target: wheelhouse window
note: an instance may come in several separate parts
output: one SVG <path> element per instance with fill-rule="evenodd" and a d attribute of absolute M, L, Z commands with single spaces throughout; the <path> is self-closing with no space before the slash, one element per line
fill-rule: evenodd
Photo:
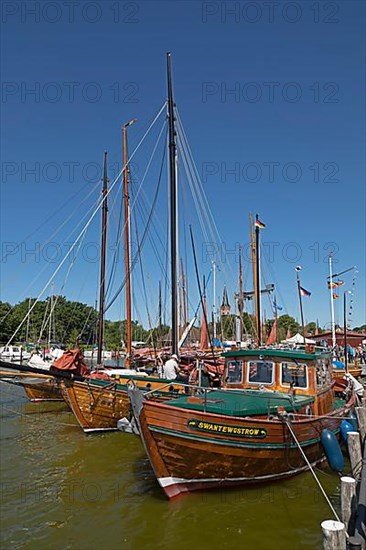
<path fill-rule="evenodd" d="M 243 361 L 233 360 L 229 360 L 231 361 L 227 361 L 227 383 L 230 384 L 238 384 L 242 383 L 243 379 Z"/>
<path fill-rule="evenodd" d="M 285 386 L 287 385 L 291 385 L 298 388 L 307 388 L 307 366 L 304 364 L 299 364 L 291 362 L 282 362 L 281 365 L 281 384 Z"/>
<path fill-rule="evenodd" d="M 274 363 L 265 361 L 248 361 L 248 383 L 265 384 L 273 384 Z"/>

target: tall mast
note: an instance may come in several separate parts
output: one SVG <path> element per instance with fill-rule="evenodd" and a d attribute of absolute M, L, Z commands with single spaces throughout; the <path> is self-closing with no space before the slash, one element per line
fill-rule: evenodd
<path fill-rule="evenodd" d="M 239 250 L 239 301 L 238 305 L 240 320 L 240 341 L 244 340 L 243 339 L 244 326 L 243 313 L 244 300 L 243 299 L 243 280 L 242 259 L 242 247 L 240 247 Z"/>
<path fill-rule="evenodd" d="M 296 266 L 297 280 L 297 284 L 299 301 L 301 318 L 302 329 L 303 337 L 303 341 L 305 344 L 305 328 L 303 310 L 302 300 L 301 287 L 299 272 L 302 269 L 299 265 L 297 268 Z"/>
<path fill-rule="evenodd" d="M 216 319 L 217 312 L 216 311 L 216 264 L 214 261 L 212 266 L 213 272 L 213 304 L 212 308 L 213 312 L 213 336 L 215 340 L 217 336 Z"/>
<path fill-rule="evenodd" d="M 107 226 L 107 215 L 108 211 L 107 202 L 107 187 L 108 183 L 107 172 L 107 153 L 105 150 L 104 155 L 103 182 L 102 193 L 103 206 L 102 207 L 102 225 L 101 248 L 100 279 L 99 315 L 98 330 L 97 353 L 97 365 L 102 364 L 102 354 L 104 334 L 104 322 L 105 300 L 105 281 L 106 259 Z"/>
<path fill-rule="evenodd" d="M 158 306 L 158 316 L 159 330 L 159 334 L 161 338 L 162 320 L 162 297 L 161 286 L 161 282 L 159 279 L 159 283 Z"/>
<path fill-rule="evenodd" d="M 130 265 L 130 217 L 129 200 L 128 177 L 128 160 L 127 137 L 127 127 L 136 122 L 135 118 L 122 126 L 123 136 L 123 164 L 124 168 L 123 173 L 123 181 L 124 183 L 123 187 L 124 209 L 124 234 L 125 256 L 126 290 L 126 319 L 127 323 L 126 338 L 126 346 L 127 358 L 130 359 L 132 348 L 132 335 L 131 326 L 132 322 L 131 309 L 131 288 Z"/>
<path fill-rule="evenodd" d="M 259 345 L 258 319 L 258 315 L 257 304 L 258 303 L 257 296 L 257 281 L 256 258 L 256 252 L 254 232 L 253 221 L 253 217 L 250 213 L 250 226 L 251 248 L 252 265 L 253 273 L 253 281 L 254 295 L 255 309 L 256 329 L 257 335 L 256 339 L 257 341 L 257 345 Z"/>
<path fill-rule="evenodd" d="M 30 321 L 30 313 L 29 313 L 27 318 L 26 333 L 26 343 L 30 342 L 29 341 L 29 337 Z M 28 313 L 30 309 L 31 307 L 31 298 L 29 298 L 28 303 Z"/>
<path fill-rule="evenodd" d="M 330 292 L 331 314 L 331 322 L 332 340 L 333 354 L 335 349 L 336 343 L 335 324 L 334 313 L 333 284 L 332 262 L 332 256 L 330 253 L 329 258 L 329 284 Z"/>
<path fill-rule="evenodd" d="M 186 287 L 186 283 L 184 270 L 183 259 L 181 259 L 181 267 L 182 287 L 182 294 L 183 314 L 183 329 L 185 329 L 187 325 L 188 320 L 187 317 L 187 304 Z"/>
<path fill-rule="evenodd" d="M 176 143 L 175 126 L 174 107 L 172 83 L 171 68 L 171 54 L 167 52 L 167 71 L 168 93 L 168 107 L 169 129 L 169 161 L 170 183 L 170 245 L 171 267 L 171 304 L 172 326 L 172 354 L 178 354 L 178 309 L 177 304 L 178 274 L 177 270 L 178 266 L 178 261 L 177 257 L 178 251 L 178 211 L 176 169 Z"/>
<path fill-rule="evenodd" d="M 274 322 L 276 325 L 276 344 L 277 342 L 277 329 L 278 317 L 277 302 L 276 295 L 274 295 L 274 303 L 273 301 L 274 309 Z"/>
<path fill-rule="evenodd" d="M 255 260 L 256 282 L 256 286 L 254 287 L 256 292 L 255 296 L 257 307 L 256 305 L 257 327 L 257 337 L 258 347 L 262 345 L 261 316 L 261 302 L 260 283 L 259 260 L 259 228 L 256 224 L 255 231 Z M 256 221 L 258 221 L 258 214 L 256 214 Z"/>

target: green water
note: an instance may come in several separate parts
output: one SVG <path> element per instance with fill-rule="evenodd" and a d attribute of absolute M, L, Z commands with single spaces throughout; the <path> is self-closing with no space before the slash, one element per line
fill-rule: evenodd
<path fill-rule="evenodd" d="M 22 389 L 0 384 L 1 418 L 1 549 L 71 549 L 75 550 L 156 549 L 190 550 L 201 549 L 312 550 L 321 548 L 321 520 L 333 518 L 310 474 L 304 474 L 286 482 L 254 488 L 191 494 L 170 502 L 165 498 L 155 479 L 139 438 L 119 432 L 99 435 L 84 435 L 73 416 L 62 403 L 36 405 L 27 402 Z M 338 478 L 327 471 L 318 474 L 337 510 L 339 502 Z"/>

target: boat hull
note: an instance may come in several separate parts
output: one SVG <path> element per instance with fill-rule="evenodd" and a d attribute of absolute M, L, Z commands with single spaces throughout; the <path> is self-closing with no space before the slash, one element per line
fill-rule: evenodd
<path fill-rule="evenodd" d="M 56 380 L 50 380 L 52 379 L 39 383 L 30 383 L 22 382 L 21 384 L 23 387 L 28 398 L 31 402 L 58 401 L 64 401 L 63 396 L 61 392 L 60 387 Z"/>
<path fill-rule="evenodd" d="M 149 457 L 159 483 L 168 497 L 172 498 L 182 493 L 190 491 L 272 481 L 295 475 L 309 468 L 304 459 L 286 424 L 279 419 L 230 417 L 198 412 L 145 401 L 139 417 L 141 434 Z M 341 417 L 348 412 L 348 408 L 344 407 L 327 416 L 315 418 L 292 419 L 291 426 L 309 462 L 314 465 L 324 460 L 324 451 L 320 441 L 321 431 L 326 428 L 335 433 L 339 432 Z M 256 438 L 254 434 L 266 434 Z"/>
<path fill-rule="evenodd" d="M 90 381 L 64 381 L 62 384 L 62 392 L 65 400 L 73 412 L 79 424 L 85 433 L 118 430 L 117 423 L 122 418 L 131 418 L 131 408 L 126 385 L 117 384 L 113 382 L 105 385 L 98 385 Z M 165 399 L 172 399 L 172 394 L 166 390 L 182 391 L 182 387 L 177 384 L 166 384 L 166 381 L 159 379 L 154 381 L 150 378 L 142 378 L 133 380 L 137 386 L 146 391 L 155 390 L 161 387 L 166 395 Z M 132 379 L 126 377 L 125 384 Z"/>

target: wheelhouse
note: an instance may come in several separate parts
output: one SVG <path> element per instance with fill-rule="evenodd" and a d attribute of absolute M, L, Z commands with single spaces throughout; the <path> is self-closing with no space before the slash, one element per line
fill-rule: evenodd
<path fill-rule="evenodd" d="M 314 413 L 321 414 L 328 412 L 332 406 L 333 398 L 332 363 L 330 354 L 324 351 L 318 352 L 313 349 L 307 350 L 255 349 L 257 350 L 232 350 L 223 354 L 225 361 L 225 367 L 223 385 L 226 389 L 245 389 L 281 392 L 312 396 L 314 397 Z"/>

